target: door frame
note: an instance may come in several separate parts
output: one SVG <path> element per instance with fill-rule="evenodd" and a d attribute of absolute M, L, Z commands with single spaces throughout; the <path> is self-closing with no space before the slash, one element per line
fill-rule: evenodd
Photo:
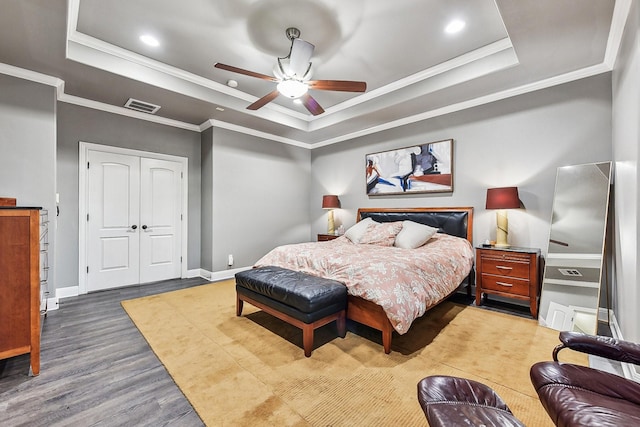
<path fill-rule="evenodd" d="M 78 239 L 79 255 L 78 272 L 79 294 L 87 294 L 87 267 L 88 251 L 87 238 L 88 232 L 87 228 L 88 180 L 87 164 L 89 152 L 91 150 L 164 160 L 181 163 L 183 171 L 182 184 L 182 195 L 181 206 L 182 210 L 181 233 L 181 278 L 187 277 L 188 220 L 188 158 L 184 157 L 111 146 L 87 142 L 79 141 L 79 192 Z"/>

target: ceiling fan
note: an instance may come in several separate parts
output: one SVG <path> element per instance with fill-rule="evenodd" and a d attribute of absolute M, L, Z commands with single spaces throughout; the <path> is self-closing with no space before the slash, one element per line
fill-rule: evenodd
<path fill-rule="evenodd" d="M 277 88 L 248 106 L 247 109 L 256 110 L 272 101 L 281 94 L 292 99 L 300 99 L 302 103 L 313 116 L 321 114 L 325 111 L 308 92 L 309 89 L 316 90 L 324 90 L 350 92 L 366 92 L 366 82 L 334 80 L 310 80 L 312 63 L 310 61 L 315 46 L 299 38 L 301 32 L 296 28 L 287 28 L 286 35 L 291 42 L 289 54 L 281 58 L 277 58 L 277 65 L 274 69 L 274 76 L 267 75 L 216 62 L 215 67 L 221 69 L 261 79 L 278 83 Z"/>

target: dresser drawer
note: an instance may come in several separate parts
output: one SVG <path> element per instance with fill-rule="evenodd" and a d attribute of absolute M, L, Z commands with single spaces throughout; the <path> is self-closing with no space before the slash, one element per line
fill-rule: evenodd
<path fill-rule="evenodd" d="M 529 296 L 530 281 L 526 280 L 501 276 L 496 276 L 483 273 L 482 276 L 482 289 L 498 291 L 514 295 Z"/>
<path fill-rule="evenodd" d="M 516 259 L 489 257 L 482 257 L 482 272 L 486 274 L 490 274 L 516 278 L 529 279 L 530 267 L 529 258 L 516 260 Z"/>

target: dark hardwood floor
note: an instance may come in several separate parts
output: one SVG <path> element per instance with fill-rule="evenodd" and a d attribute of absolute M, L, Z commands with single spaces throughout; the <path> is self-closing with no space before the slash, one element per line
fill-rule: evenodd
<path fill-rule="evenodd" d="M 29 377 L 29 356 L 25 355 L 0 361 L 0 426 L 204 426 L 201 420 L 145 341 L 120 304 L 124 300 L 200 285 L 209 282 L 200 278 L 167 281 L 115 289 L 61 300 L 59 310 L 51 311 L 43 321 L 41 344 L 41 368 L 39 377 Z"/>

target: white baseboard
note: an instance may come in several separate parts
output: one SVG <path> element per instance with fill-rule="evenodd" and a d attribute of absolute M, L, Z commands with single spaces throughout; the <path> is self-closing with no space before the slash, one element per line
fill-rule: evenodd
<path fill-rule="evenodd" d="M 205 273 L 201 277 L 205 278 L 211 281 L 218 281 L 230 279 L 234 278 L 235 274 L 239 272 L 247 270 L 253 268 L 250 266 L 246 266 L 248 267 L 243 267 L 213 272 L 205 271 L 207 270 L 201 270 Z"/>
<path fill-rule="evenodd" d="M 640 372 L 638 369 L 639 367 L 633 364 L 621 362 L 624 377 L 628 379 L 632 380 L 636 382 L 640 382 Z M 610 317 L 611 321 L 609 325 L 611 329 L 613 337 L 620 340 L 624 340 L 621 330 L 618 323 L 614 312 L 610 309 Z"/>
<path fill-rule="evenodd" d="M 215 272 L 210 272 L 203 269 L 193 269 L 187 271 L 187 278 L 201 277 L 207 280 L 214 281 L 226 280 L 234 277 L 235 273 L 252 268 L 248 267 L 244 267 Z M 59 300 L 63 298 L 74 297 L 80 295 L 79 290 L 79 286 L 72 286 L 70 287 L 59 288 L 55 290 L 55 296 L 46 300 L 47 307 L 47 311 L 57 310 L 59 307 Z"/>
<path fill-rule="evenodd" d="M 187 273 L 186 278 L 202 277 L 203 278 L 207 279 L 209 278 L 205 276 L 206 270 L 200 269 L 191 269 L 193 270 L 188 270 Z"/>
<path fill-rule="evenodd" d="M 79 294 L 79 286 L 70 286 L 72 287 L 58 288 L 55 291 L 55 297 L 47 299 L 47 311 L 51 311 L 59 309 L 59 299 L 64 298 L 78 296 Z"/>

